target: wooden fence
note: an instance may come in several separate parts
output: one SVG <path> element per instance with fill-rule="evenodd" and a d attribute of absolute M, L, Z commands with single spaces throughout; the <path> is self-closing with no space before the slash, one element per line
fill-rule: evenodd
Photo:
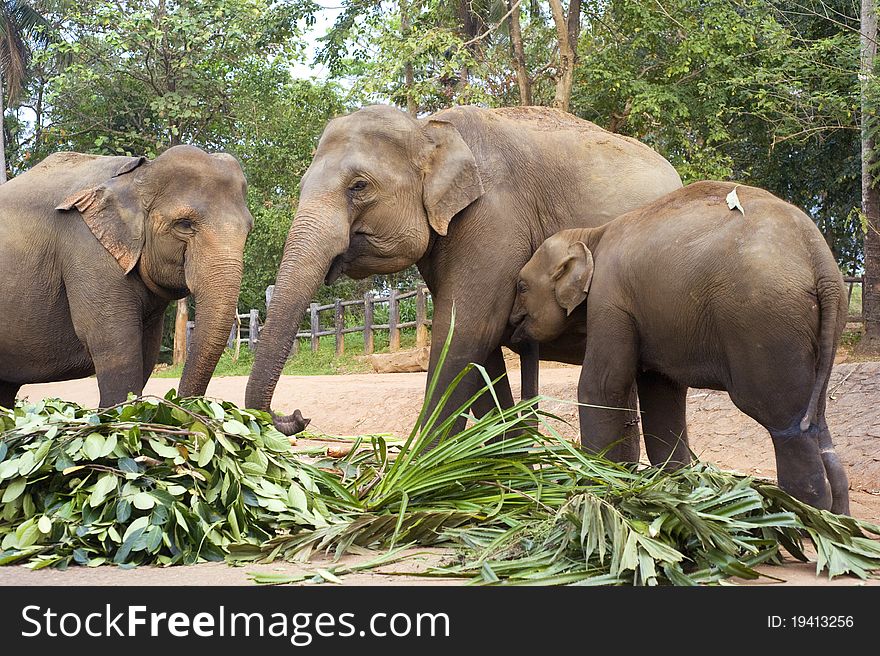
<path fill-rule="evenodd" d="M 344 353 L 344 334 L 363 332 L 365 353 L 374 352 L 374 330 L 389 330 L 389 349 L 394 352 L 400 348 L 400 329 L 416 327 L 416 345 L 420 347 L 428 344 L 428 328 L 431 324 L 431 319 L 427 318 L 427 296 L 431 293 L 423 285 L 415 290 L 401 293 L 393 290 L 386 296 L 374 296 L 368 292 L 362 299 L 350 300 L 336 299 L 333 304 L 320 305 L 314 302 L 310 306 L 310 330 L 297 332 L 293 353 L 298 348 L 298 339 L 309 338 L 312 352 L 318 351 L 320 337 L 334 336 L 337 356 Z M 237 314 L 227 345 L 232 350 L 246 343 L 250 350 L 255 350 L 261 327 L 259 311 L 252 308 L 248 313 Z M 416 297 L 416 321 L 400 322 L 399 301 Z M 351 307 L 364 307 L 364 325 L 345 327 L 345 311 Z M 378 324 L 373 323 L 375 304 L 389 304 L 388 323 Z M 847 288 L 848 307 L 851 304 L 854 286 L 864 284 L 864 277 L 845 276 L 844 281 Z M 333 329 L 321 330 L 320 313 L 330 311 L 334 314 Z M 863 313 L 849 315 L 848 322 L 864 322 Z M 266 289 L 266 302 L 268 308 L 274 289 L 274 284 Z M 187 326 L 187 345 L 189 345 L 194 322 L 188 321 Z"/>
<path fill-rule="evenodd" d="M 852 301 L 853 289 L 856 284 L 861 285 L 862 294 L 862 298 L 864 298 L 864 277 L 845 276 L 844 279 L 847 289 L 847 293 L 848 309 L 851 305 Z M 864 322 L 864 314 L 863 311 L 858 314 L 851 314 L 847 317 L 849 322 Z"/>
<path fill-rule="evenodd" d="M 428 344 L 428 328 L 432 322 L 428 317 L 427 298 L 431 293 L 422 285 L 414 290 L 406 292 L 390 291 L 387 295 L 377 296 L 367 292 L 362 299 L 348 300 L 336 299 L 334 303 L 323 305 L 311 303 L 309 311 L 310 319 L 310 330 L 297 332 L 293 353 L 298 347 L 299 339 L 309 338 L 312 353 L 318 350 L 321 337 L 333 336 L 335 340 L 336 355 L 344 354 L 344 334 L 363 332 L 364 352 L 368 354 L 374 352 L 374 331 L 387 330 L 389 334 L 389 350 L 394 351 L 400 349 L 400 330 L 407 328 L 416 328 L 416 345 L 420 347 Z M 252 308 L 248 313 L 237 314 L 227 344 L 229 348 L 234 349 L 246 343 L 250 350 L 254 350 L 259 340 L 261 325 L 259 311 Z M 414 297 L 416 302 L 416 319 L 412 321 L 400 321 L 400 302 Z M 353 307 L 363 308 L 364 321 L 362 325 L 345 327 L 346 310 Z M 374 323 L 375 305 L 388 304 L 388 323 Z M 333 328 L 321 329 L 321 313 L 333 311 Z M 271 301 L 274 285 L 266 289 L 267 308 Z M 194 322 L 187 323 L 187 343 L 189 343 Z"/>

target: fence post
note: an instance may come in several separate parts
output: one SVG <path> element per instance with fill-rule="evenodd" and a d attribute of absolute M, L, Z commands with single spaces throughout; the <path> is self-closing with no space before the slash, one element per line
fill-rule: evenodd
<path fill-rule="evenodd" d="M 239 319 L 236 313 L 233 324 L 231 328 L 230 334 L 227 340 L 227 348 L 234 349 L 235 346 L 239 337 Z"/>
<path fill-rule="evenodd" d="M 397 295 L 397 290 L 391 289 L 389 296 L 389 350 L 393 352 L 399 350 L 400 344 L 400 331 L 398 327 L 399 319 L 399 311 Z"/>
<path fill-rule="evenodd" d="M 248 347 L 251 351 L 255 351 L 257 343 L 259 339 L 260 328 L 259 313 L 258 309 L 251 309 L 249 318 Z"/>
<path fill-rule="evenodd" d="M 190 351 L 192 340 L 192 336 L 194 328 L 195 322 L 190 320 L 186 321 L 185 336 L 185 350 L 187 357 Z"/>
<path fill-rule="evenodd" d="M 274 292 L 275 284 L 267 286 L 265 291 L 265 295 L 266 303 L 267 315 L 268 313 L 268 308 L 271 302 Z"/>
<path fill-rule="evenodd" d="M 311 332 L 311 348 L 312 352 L 317 352 L 319 345 L 319 338 L 317 334 L 320 330 L 320 325 L 318 312 L 317 308 L 318 304 L 314 302 L 310 304 Z"/>
<path fill-rule="evenodd" d="M 426 321 L 426 288 L 422 286 L 418 286 L 416 296 L 416 347 L 423 347 L 427 345 L 428 341 L 428 337 Z"/>
<path fill-rule="evenodd" d="M 334 315 L 335 333 L 335 352 L 337 357 L 343 355 L 344 351 L 344 336 L 343 332 L 344 324 L 344 307 L 342 304 L 342 299 L 338 298 L 335 301 Z"/>
<path fill-rule="evenodd" d="M 364 350 L 366 354 L 372 354 L 374 350 L 373 333 L 372 325 L 373 321 L 373 301 L 371 292 L 364 293 L 364 329 L 363 333 L 364 337 Z"/>

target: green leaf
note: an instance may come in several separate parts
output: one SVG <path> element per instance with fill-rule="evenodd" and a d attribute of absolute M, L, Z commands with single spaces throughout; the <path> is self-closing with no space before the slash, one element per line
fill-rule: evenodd
<path fill-rule="evenodd" d="M 150 494 L 146 492 L 141 492 L 132 497 L 131 502 L 134 507 L 140 510 L 149 510 L 153 508 L 156 502 L 154 497 Z"/>
<path fill-rule="evenodd" d="M 117 479 L 114 473 L 104 473 L 95 484 L 89 499 L 89 506 L 93 508 L 100 506 L 104 501 L 106 497 L 111 491 L 115 491 L 117 486 Z"/>
<path fill-rule="evenodd" d="M 132 510 L 132 504 L 127 500 L 121 498 L 117 500 L 115 513 L 117 522 L 121 524 L 125 524 L 131 516 Z"/>
<path fill-rule="evenodd" d="M 135 519 L 128 527 L 123 535 L 123 542 L 128 542 L 132 535 L 139 531 L 143 531 L 149 524 L 149 518 L 146 516 Z"/>
<path fill-rule="evenodd" d="M 167 445 L 156 439 L 150 439 L 149 442 L 150 446 L 154 451 L 155 453 L 164 458 L 169 458 L 173 459 L 179 457 L 180 453 L 176 447 Z"/>
<path fill-rule="evenodd" d="M 0 463 L 0 481 L 10 478 L 14 476 L 18 475 L 19 461 L 18 459 L 11 459 Z"/>
<path fill-rule="evenodd" d="M 230 419 L 223 422 L 222 426 L 224 431 L 229 434 L 242 436 L 246 437 L 250 435 L 250 429 L 242 423 L 234 419 Z"/>
<path fill-rule="evenodd" d="M 86 438 L 83 445 L 83 451 L 88 458 L 93 461 L 98 459 L 102 454 L 105 443 L 104 437 L 98 433 L 91 433 Z"/>
<path fill-rule="evenodd" d="M 214 401 L 209 401 L 208 405 L 212 413 L 212 418 L 217 421 L 223 421 L 225 417 L 225 412 L 220 404 Z"/>
<path fill-rule="evenodd" d="M 207 438 L 201 448 L 199 454 L 197 463 L 199 467 L 205 467 L 211 460 L 214 456 L 215 450 L 215 444 L 213 440 L 209 438 Z"/>
<path fill-rule="evenodd" d="M 38 524 L 38 528 L 43 534 L 47 534 L 51 532 L 52 526 L 52 520 L 48 516 L 44 515 L 39 518 Z"/>
<path fill-rule="evenodd" d="M 140 473 L 140 468 L 137 462 L 132 459 L 128 457 L 123 457 L 118 459 L 117 464 L 118 467 L 121 471 L 129 473 Z"/>
<path fill-rule="evenodd" d="M 0 500 L 3 503 L 10 503 L 19 497 L 25 490 L 27 483 L 27 479 L 23 477 L 19 477 L 8 484 Z"/>
<path fill-rule="evenodd" d="M 295 509 L 302 511 L 308 510 L 308 503 L 306 494 L 300 485 L 295 482 L 291 482 L 287 492 L 287 499 L 290 506 Z"/>
<path fill-rule="evenodd" d="M 113 452 L 116 447 L 117 443 L 117 439 L 115 433 L 111 433 L 105 440 L 103 445 L 100 451 L 99 457 L 105 457 L 109 455 Z"/>

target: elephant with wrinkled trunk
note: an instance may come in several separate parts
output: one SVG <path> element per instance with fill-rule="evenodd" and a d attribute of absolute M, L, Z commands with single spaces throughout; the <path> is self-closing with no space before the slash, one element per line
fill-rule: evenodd
<path fill-rule="evenodd" d="M 420 120 L 389 106 L 371 106 L 328 122 L 310 166 L 301 181 L 300 203 L 284 249 L 273 296 L 246 391 L 247 406 L 267 410 L 305 310 L 318 287 L 344 274 L 354 278 L 397 272 L 415 263 L 435 299 L 429 379 L 433 375 L 455 306 L 454 336 L 430 406 L 468 362 L 482 363 L 494 380 L 506 371 L 500 346 L 509 344 L 508 322 L 518 272 L 545 238 L 562 228 L 599 225 L 682 186 L 677 172 L 665 159 L 641 142 L 608 132 L 591 123 L 552 108 L 500 108 L 455 107 Z M 542 345 L 541 358 L 580 363 L 584 344 L 562 342 Z M 464 379 L 446 405 L 447 412 L 458 407 L 483 385 L 475 372 Z M 286 434 L 301 430 L 304 422 L 293 416 L 275 420 Z M 514 404 L 507 377 L 500 380 L 495 392 L 504 405 Z M 485 394 L 473 409 L 480 416 L 493 406 Z"/>
<path fill-rule="evenodd" d="M 768 430 L 774 447 L 780 486 L 805 503 L 838 513 L 849 513 L 848 477 L 835 452 L 825 416 L 827 389 L 838 342 L 846 323 L 848 302 L 841 272 L 820 231 L 804 213 L 764 190 L 723 182 L 694 183 L 598 228 L 564 230 L 546 240 L 520 272 L 511 323 L 515 328 L 513 339 L 553 340 L 567 331 L 586 339 L 586 350 L 578 390 L 581 442 L 588 451 L 601 452 L 625 435 L 625 417 L 618 409 L 626 404 L 633 381 L 637 384 L 647 453 L 653 465 L 676 468 L 690 462 L 685 409 L 688 386 L 728 391 L 733 404 Z M 735 191 L 742 212 L 729 207 L 727 197 Z"/>
<path fill-rule="evenodd" d="M 226 343 L 235 314 L 242 275 L 244 244 L 254 221 L 246 205 L 246 182 L 238 161 L 229 154 L 210 154 L 191 146 L 174 146 L 150 162 L 142 157 L 96 156 L 69 152 L 53 154 L 27 172 L 0 186 L 0 315 L 5 321 L 0 336 L 0 406 L 11 407 L 22 384 L 72 379 L 97 373 L 102 408 L 124 401 L 130 391 L 140 394 L 158 358 L 164 314 L 169 302 L 193 294 L 198 312 L 190 351 L 178 392 L 185 396 L 203 394 Z"/>

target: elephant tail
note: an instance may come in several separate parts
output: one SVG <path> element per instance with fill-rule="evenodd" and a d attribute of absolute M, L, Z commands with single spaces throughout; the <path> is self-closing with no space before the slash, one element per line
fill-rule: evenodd
<path fill-rule="evenodd" d="M 822 396 L 825 392 L 830 377 L 839 338 L 844 328 L 848 311 L 848 300 L 844 291 L 844 285 L 841 273 L 829 252 L 814 255 L 816 274 L 816 290 L 819 303 L 820 317 L 820 326 L 818 344 L 818 358 L 815 381 L 807 411 L 800 424 L 801 431 L 805 431 L 817 421 L 817 413 Z M 823 240 L 821 246 L 827 249 Z"/>

